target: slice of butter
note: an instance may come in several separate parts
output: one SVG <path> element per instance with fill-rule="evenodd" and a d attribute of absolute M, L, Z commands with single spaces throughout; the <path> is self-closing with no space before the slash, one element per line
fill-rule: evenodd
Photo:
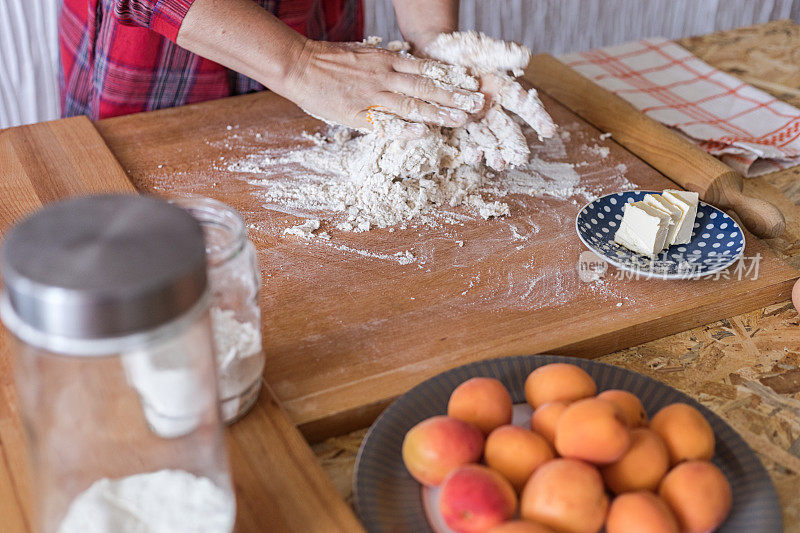
<path fill-rule="evenodd" d="M 614 238 L 615 242 L 634 252 L 652 257 L 656 255 L 664 248 L 671 218 L 668 213 L 641 202 L 629 203 L 624 206 L 624 214 Z"/>
<path fill-rule="evenodd" d="M 675 206 L 658 194 L 646 194 L 643 201 L 647 204 L 666 213 L 670 216 L 670 222 L 666 239 L 666 246 L 673 244 L 679 222 L 682 216 L 682 210 Z"/>
<path fill-rule="evenodd" d="M 690 242 L 697 212 L 699 197 L 698 193 L 694 192 L 678 190 L 664 190 L 662 194 L 663 198 L 682 211 L 681 219 L 678 222 L 673 241 L 669 244 L 685 244 Z"/>

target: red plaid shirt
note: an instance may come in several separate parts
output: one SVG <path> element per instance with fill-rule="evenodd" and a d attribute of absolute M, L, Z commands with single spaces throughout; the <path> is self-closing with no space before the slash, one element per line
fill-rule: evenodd
<path fill-rule="evenodd" d="M 194 0 L 63 0 L 59 21 L 59 41 L 61 60 L 60 81 L 62 116 L 87 115 L 94 120 L 102 118 L 193 103 L 260 90 L 264 87 L 253 80 L 179 47 L 174 43 L 182 21 Z M 316 39 L 347 41 L 360 39 L 363 25 L 360 2 L 353 0 L 254 0 L 295 30 Z"/>

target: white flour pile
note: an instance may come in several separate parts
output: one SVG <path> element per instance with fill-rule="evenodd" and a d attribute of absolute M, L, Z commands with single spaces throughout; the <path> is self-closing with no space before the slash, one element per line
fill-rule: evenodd
<path fill-rule="evenodd" d="M 232 531 L 235 517 L 235 501 L 231 494 L 215 485 L 211 480 L 180 470 L 161 470 L 156 472 L 134 475 L 118 479 L 100 479 L 75 499 L 59 528 L 59 533 L 175 533 L 227 533 Z"/>
<path fill-rule="evenodd" d="M 476 115 L 463 127 L 445 128 L 409 122 L 380 111 L 372 111 L 373 130 L 362 135 L 343 128 L 331 127 L 327 135 L 313 137 L 315 146 L 274 157 L 263 153 L 228 165 L 230 171 L 272 175 L 289 166 L 295 179 L 283 180 L 273 178 L 250 180 L 251 184 L 263 186 L 265 199 L 274 205 L 306 212 L 310 210 L 345 213 L 345 220 L 339 220 L 337 228 L 344 231 L 367 231 L 373 227 L 388 227 L 414 220 L 430 224 L 432 211 L 438 207 L 464 206 L 484 218 L 509 215 L 509 206 L 501 201 L 484 198 L 485 192 L 500 197 L 510 193 L 535 194 L 547 180 L 559 183 L 553 189 L 565 194 L 578 184 L 579 177 L 570 164 L 530 160 L 530 130 L 506 114 L 507 109 L 531 126 L 539 139 L 554 137 L 555 126 L 543 107 L 535 90 L 525 91 L 507 72 L 518 72 L 531 58 L 528 50 L 512 43 L 503 43 L 474 32 L 441 35 L 425 52 L 429 55 L 457 65 L 458 69 L 446 70 L 432 63 L 425 73 L 439 85 L 477 89 L 477 80 L 470 73 L 481 76 L 490 101 L 486 110 Z M 318 229 L 305 225 L 288 229 L 286 233 L 306 237 Z M 497 174 L 509 168 L 519 169 L 507 184 Z M 525 182 L 523 173 L 533 178 Z"/>
<path fill-rule="evenodd" d="M 218 307 L 212 307 L 211 312 L 212 326 L 218 370 L 219 397 L 223 401 L 239 395 L 261 377 L 261 364 L 252 365 L 246 364 L 246 360 L 260 353 L 262 348 L 260 331 L 250 323 L 237 321 L 233 310 L 224 310 Z"/>

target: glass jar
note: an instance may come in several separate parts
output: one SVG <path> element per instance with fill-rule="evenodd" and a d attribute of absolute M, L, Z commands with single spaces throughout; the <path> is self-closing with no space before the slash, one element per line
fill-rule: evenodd
<path fill-rule="evenodd" d="M 29 445 L 34 492 L 36 530 L 49 533 L 167 531 L 230 532 L 233 528 L 235 506 L 217 401 L 203 235 L 197 223 L 183 211 L 159 200 L 131 195 L 84 197 L 49 205 L 13 228 L 4 242 L 0 259 L 4 285 L 0 301 L 0 317 L 15 337 L 14 364 L 20 411 Z"/>
<path fill-rule="evenodd" d="M 210 310 L 217 361 L 217 376 L 223 420 L 229 424 L 242 417 L 254 404 L 260 390 L 265 359 L 262 349 L 259 299 L 261 283 L 254 244 L 248 238 L 244 221 L 239 213 L 232 207 L 213 199 L 195 196 L 190 196 L 172 200 L 174 204 L 188 211 L 200 224 L 203 229 L 205 237 L 209 284 L 211 295 Z"/>

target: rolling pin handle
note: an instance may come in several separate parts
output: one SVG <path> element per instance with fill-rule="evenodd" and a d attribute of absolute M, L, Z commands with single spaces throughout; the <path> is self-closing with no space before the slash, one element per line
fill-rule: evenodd
<path fill-rule="evenodd" d="M 772 203 L 742 194 L 740 194 L 732 199 L 730 206 L 740 218 L 745 227 L 753 234 L 760 238 L 766 239 L 779 237 L 784 233 L 786 226 L 785 218 L 779 209 Z"/>

